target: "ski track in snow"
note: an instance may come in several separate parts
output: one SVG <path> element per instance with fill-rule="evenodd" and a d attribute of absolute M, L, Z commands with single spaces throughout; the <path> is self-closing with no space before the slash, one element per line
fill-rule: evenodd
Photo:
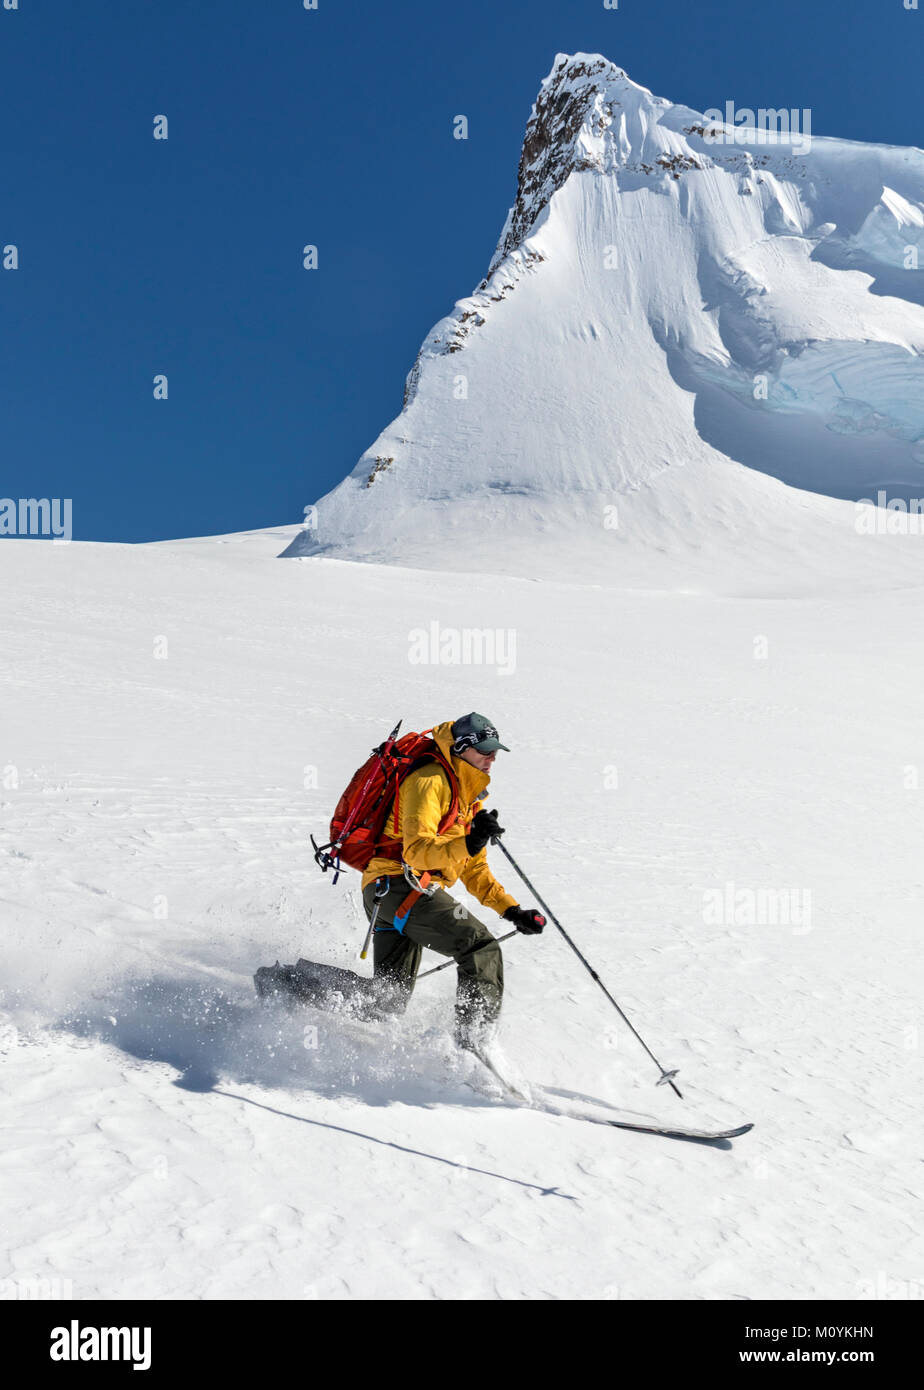
<path fill-rule="evenodd" d="M 22 606 L 0 616 L 5 652 L 0 840 L 4 1242 L 0 1279 L 70 1279 L 75 1297 L 525 1299 L 865 1297 L 877 1282 L 924 1279 L 919 1213 L 920 793 L 903 782 L 919 744 L 919 591 L 867 596 L 861 580 L 842 598 L 763 601 L 506 581 L 491 593 L 492 622 L 518 631 L 517 668 L 410 666 L 406 633 L 425 616 L 466 627 L 486 580 L 324 561 L 278 562 L 281 532 L 141 548 L 15 542 L 0 550 L 4 587 Z M 333 889 L 311 863 L 307 834 L 323 832 L 340 785 L 400 715 L 415 728 L 475 707 L 489 712 L 514 750 L 495 770 L 492 790 L 510 846 L 665 1064 L 679 1067 L 684 1103 L 655 1086 L 655 1070 L 554 931 L 509 943 L 502 1043 L 514 1067 L 563 1105 L 706 1125 L 755 1120 L 756 1130 L 722 1150 L 618 1131 L 513 1105 L 453 1054 L 449 1039 L 454 971 L 422 983 L 406 1017 L 376 1031 L 342 1016 L 257 1009 L 249 977 L 258 965 L 303 954 L 354 968 L 365 925 L 353 874 Z M 811 928 L 704 922 L 703 892 L 726 885 L 812 891 Z M 754 635 L 768 636 L 769 659 L 754 660 Z M 520 891 L 499 853 L 494 872 Z"/>

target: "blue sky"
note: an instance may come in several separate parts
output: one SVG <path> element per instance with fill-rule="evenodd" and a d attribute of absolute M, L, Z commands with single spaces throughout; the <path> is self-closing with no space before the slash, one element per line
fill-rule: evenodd
<path fill-rule="evenodd" d="M 0 270 L 0 497 L 72 497 L 76 539 L 137 541 L 247 529 L 300 520 L 303 507 L 339 481 L 401 406 L 404 378 L 428 329 L 482 278 L 514 193 L 521 138 L 536 91 L 558 51 L 601 51 L 658 94 L 692 106 L 810 107 L 813 133 L 907 145 L 919 142 L 924 10 L 907 11 L 902 0 L 781 0 L 760 6 L 699 0 L 621 0 L 616 11 L 595 0 L 322 0 L 314 12 L 294 0 L 25 0 L 13 12 L 0 4 L 0 244 L 18 247 L 19 270 Z M 452 119 L 461 112 L 469 119 L 469 140 L 453 140 Z M 301 248 L 318 244 L 319 270 L 303 270 Z M 168 375 L 169 400 L 154 401 L 153 377 Z M 169 140 L 154 141 L 153 121 L 168 116 Z"/>

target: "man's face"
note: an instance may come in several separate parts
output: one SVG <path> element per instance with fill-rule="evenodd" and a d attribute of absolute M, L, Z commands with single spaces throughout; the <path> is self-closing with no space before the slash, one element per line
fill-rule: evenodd
<path fill-rule="evenodd" d="M 497 750 L 486 754 L 480 753 L 474 748 L 468 748 L 460 755 L 461 759 L 476 767 L 479 771 L 489 772 L 497 755 Z"/>

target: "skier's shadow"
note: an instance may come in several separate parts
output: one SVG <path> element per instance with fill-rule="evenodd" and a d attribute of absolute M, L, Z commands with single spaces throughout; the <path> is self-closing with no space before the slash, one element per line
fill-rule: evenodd
<path fill-rule="evenodd" d="M 58 1020 L 57 1028 L 84 1037 L 95 1037 L 142 1061 L 166 1063 L 179 1073 L 172 1084 L 186 1090 L 205 1093 L 215 1088 L 223 1063 L 232 1053 L 234 1040 L 247 1013 L 218 991 L 183 981 L 160 977 L 124 982 L 119 991 L 107 1000 L 103 1008 Z"/>
<path fill-rule="evenodd" d="M 405 1154 L 425 1158 L 461 1171 L 492 1177 L 537 1192 L 542 1196 L 555 1196 L 566 1200 L 577 1201 L 578 1197 L 562 1192 L 556 1187 L 546 1187 L 490 1170 L 481 1168 L 439 1155 L 420 1150 L 361 1131 L 280 1110 L 245 1096 L 212 1087 L 213 1093 L 254 1106 L 269 1113 L 313 1126 L 378 1144 Z"/>
<path fill-rule="evenodd" d="M 369 1133 L 281 1110 L 248 1097 L 218 1089 L 220 1079 L 273 1087 L 292 1086 L 293 1075 L 280 1070 L 279 1058 L 246 1034 L 261 1015 L 241 1006 L 211 986 L 165 977 L 124 982 L 119 991 L 93 1010 L 59 1020 L 58 1029 L 80 1036 L 97 1038 L 140 1060 L 169 1065 L 178 1072 L 172 1084 L 185 1090 L 233 1098 L 273 1114 L 418 1156 L 457 1170 L 489 1176 L 547 1196 L 555 1196 L 574 1201 L 579 1199 L 552 1186 L 533 1183 L 387 1140 Z M 388 1103 L 381 1093 L 364 1099 L 370 1107 Z M 405 1103 L 415 1103 L 404 1094 Z M 300 1076 L 302 1091 L 306 1078 Z"/>

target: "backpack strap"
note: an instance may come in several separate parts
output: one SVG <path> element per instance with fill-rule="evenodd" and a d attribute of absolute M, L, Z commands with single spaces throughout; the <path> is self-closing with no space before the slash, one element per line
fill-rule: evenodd
<path fill-rule="evenodd" d="M 437 754 L 435 759 L 443 769 L 449 781 L 451 794 L 451 801 L 449 809 L 446 814 L 441 820 L 438 827 L 438 833 L 442 833 L 454 823 L 458 816 L 459 798 L 459 786 L 458 779 L 450 764 L 437 749 Z"/>
<path fill-rule="evenodd" d="M 434 743 L 432 749 L 416 758 L 404 777 L 431 762 L 436 762 L 446 774 L 450 786 L 451 800 L 449 809 L 439 822 L 438 833 L 442 834 L 454 823 L 458 816 L 459 790 L 458 780 L 449 762 Z M 397 839 L 385 838 L 376 843 L 375 854 L 402 860 L 403 855 L 403 843 Z M 404 778 L 396 779 L 396 787 L 392 805 L 386 815 L 386 823 L 394 811 L 395 824 L 400 826 L 400 786 Z"/>

